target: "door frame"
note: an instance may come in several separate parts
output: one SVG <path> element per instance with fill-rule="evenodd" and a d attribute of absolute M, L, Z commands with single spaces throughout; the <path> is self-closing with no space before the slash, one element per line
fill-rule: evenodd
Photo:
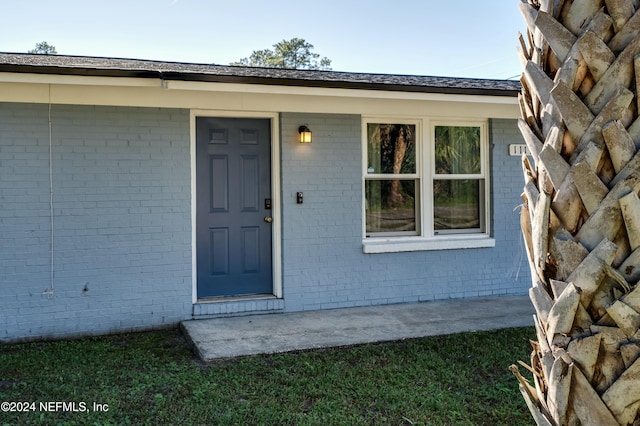
<path fill-rule="evenodd" d="M 197 200 L 196 189 L 197 180 L 196 175 L 196 117 L 244 118 L 269 119 L 271 130 L 271 170 L 272 226 L 272 265 L 273 297 L 282 298 L 281 225 L 281 186 L 279 122 L 279 113 L 236 111 L 196 110 L 190 110 L 190 157 L 191 169 L 191 211 L 192 251 L 192 300 L 194 304 L 198 302 L 197 293 L 197 253 L 196 236 L 197 232 L 196 211 L 196 204 Z M 231 298 L 220 297 L 219 301 L 227 301 Z M 264 295 L 255 297 L 264 298 Z M 250 299 L 250 296 L 242 297 Z"/>

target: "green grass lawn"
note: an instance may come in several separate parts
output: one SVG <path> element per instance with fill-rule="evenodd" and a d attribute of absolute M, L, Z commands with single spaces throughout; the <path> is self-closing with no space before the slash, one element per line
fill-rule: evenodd
<path fill-rule="evenodd" d="M 205 365 L 197 360 L 177 330 L 116 335 L 68 341 L 6 345 L 0 346 L 0 401 L 28 403 L 30 412 L 0 412 L 0 424 L 93 425 L 129 424 L 236 425 L 534 425 L 520 394 L 517 382 L 507 368 L 516 361 L 529 359 L 530 347 L 528 340 L 535 337 L 533 327 L 432 337 L 398 342 L 244 358 Z M 102 404 L 102 410 L 94 411 L 94 403 Z"/>

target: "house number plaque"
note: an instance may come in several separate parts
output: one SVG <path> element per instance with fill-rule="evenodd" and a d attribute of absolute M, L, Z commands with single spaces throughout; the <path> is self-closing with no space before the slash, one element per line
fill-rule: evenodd
<path fill-rule="evenodd" d="M 530 155 L 530 153 L 526 145 L 527 144 L 510 144 L 509 147 L 509 155 L 512 156 L 518 156 L 518 157 L 522 156 L 522 154 Z"/>

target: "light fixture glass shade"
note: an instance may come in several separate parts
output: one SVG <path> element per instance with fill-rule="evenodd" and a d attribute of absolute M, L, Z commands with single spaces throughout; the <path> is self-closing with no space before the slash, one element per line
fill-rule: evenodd
<path fill-rule="evenodd" d="M 300 136 L 299 141 L 301 143 L 311 143 L 312 141 L 312 133 L 309 128 L 305 125 L 299 127 L 298 131 Z"/>

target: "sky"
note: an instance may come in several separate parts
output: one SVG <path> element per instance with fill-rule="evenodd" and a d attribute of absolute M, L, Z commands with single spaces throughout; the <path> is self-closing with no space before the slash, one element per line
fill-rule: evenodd
<path fill-rule="evenodd" d="M 525 25 L 518 6 L 520 0 L 325 0 L 307 2 L 299 0 L 0 0 L 0 52 L 26 52 L 43 40 L 56 47 L 58 54 L 140 59 L 225 65 L 249 56 L 253 50 L 272 48 L 275 43 L 297 37 L 312 43 L 315 52 L 332 60 L 331 68 L 336 71 L 499 79 L 520 78 L 521 66 L 517 57 L 518 32 L 524 33 Z"/>

